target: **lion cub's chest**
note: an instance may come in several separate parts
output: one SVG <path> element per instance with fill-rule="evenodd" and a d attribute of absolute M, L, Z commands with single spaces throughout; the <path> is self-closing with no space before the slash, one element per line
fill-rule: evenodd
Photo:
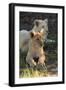
<path fill-rule="evenodd" d="M 40 55 L 44 54 L 43 48 L 39 48 L 39 47 L 34 46 L 31 48 L 31 52 L 29 52 L 33 55 L 31 56 L 42 56 Z"/>

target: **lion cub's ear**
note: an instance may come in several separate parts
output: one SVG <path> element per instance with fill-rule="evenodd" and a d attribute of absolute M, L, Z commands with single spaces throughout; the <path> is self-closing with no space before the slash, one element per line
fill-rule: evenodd
<path fill-rule="evenodd" d="M 48 19 L 44 19 L 44 21 L 47 25 L 48 23 Z"/>
<path fill-rule="evenodd" d="M 34 26 L 35 24 L 38 28 L 39 24 L 39 21 L 36 19 L 34 22 Z"/>
<path fill-rule="evenodd" d="M 32 38 L 35 36 L 35 32 L 30 32 L 31 39 Z"/>

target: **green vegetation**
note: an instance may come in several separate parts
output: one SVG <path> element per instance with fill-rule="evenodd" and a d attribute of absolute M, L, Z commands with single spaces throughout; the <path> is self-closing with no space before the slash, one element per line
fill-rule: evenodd
<path fill-rule="evenodd" d="M 21 74 L 20 72 L 20 78 L 26 78 L 39 77 L 44 77 L 45 76 L 46 78 L 47 74 L 48 76 L 47 71 L 42 71 L 44 70 L 40 71 L 32 69 L 26 68 L 27 69 L 22 69 L 20 70 Z"/>

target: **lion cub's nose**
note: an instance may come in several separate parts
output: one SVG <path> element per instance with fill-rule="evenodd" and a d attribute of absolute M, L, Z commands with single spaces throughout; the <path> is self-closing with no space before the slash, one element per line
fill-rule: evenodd
<path fill-rule="evenodd" d="M 37 63 L 38 63 L 39 57 L 33 57 L 34 61 Z"/>

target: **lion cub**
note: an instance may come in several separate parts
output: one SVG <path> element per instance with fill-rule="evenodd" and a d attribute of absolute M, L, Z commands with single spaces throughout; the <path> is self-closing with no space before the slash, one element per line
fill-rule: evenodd
<path fill-rule="evenodd" d="M 45 63 L 45 53 L 43 49 L 43 39 L 42 38 L 44 34 L 43 30 L 42 30 L 38 32 L 33 31 L 29 33 L 31 34 L 30 35 L 31 37 L 29 43 L 29 48 L 26 58 L 26 62 L 31 66 L 29 67 L 33 67 L 37 65 L 44 65 Z"/>

